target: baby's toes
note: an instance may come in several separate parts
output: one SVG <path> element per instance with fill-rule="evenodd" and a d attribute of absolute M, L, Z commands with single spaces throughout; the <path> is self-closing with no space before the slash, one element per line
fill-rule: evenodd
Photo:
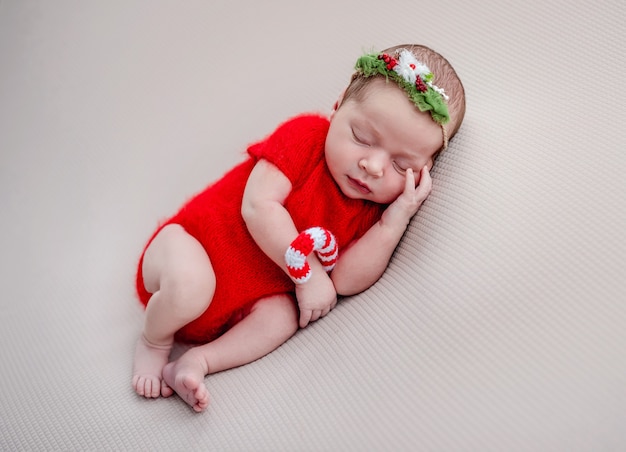
<path fill-rule="evenodd" d="M 196 402 L 194 406 L 194 410 L 198 412 L 202 411 L 208 406 L 209 402 L 209 394 L 207 388 L 203 385 L 196 390 L 195 394 Z"/>
<path fill-rule="evenodd" d="M 133 385 L 137 394 L 144 397 L 149 398 L 154 398 L 159 396 L 160 385 L 154 385 L 154 378 L 141 376 L 135 376 L 133 379 Z"/>
<path fill-rule="evenodd" d="M 133 378 L 132 384 L 135 391 L 138 395 L 143 396 L 144 396 L 145 392 L 145 377 L 139 375 L 135 375 Z"/>
<path fill-rule="evenodd" d="M 154 398 L 158 398 L 160 395 L 161 390 L 161 386 L 160 379 L 152 377 L 148 379 L 149 383 L 149 385 L 147 389 L 150 389 L 145 393 L 148 394 L 146 397 Z"/>
<path fill-rule="evenodd" d="M 164 381 L 166 380 L 162 380 L 161 383 L 161 395 L 164 397 L 168 397 L 172 396 L 174 392 L 172 388 Z"/>

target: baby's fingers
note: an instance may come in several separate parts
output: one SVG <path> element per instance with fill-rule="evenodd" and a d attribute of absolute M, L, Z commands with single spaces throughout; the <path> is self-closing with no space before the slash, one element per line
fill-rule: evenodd
<path fill-rule="evenodd" d="M 405 188 L 404 192 L 408 194 L 412 194 L 415 190 L 416 186 L 416 181 L 414 173 L 412 168 L 410 168 L 406 170 L 405 177 Z"/>
<path fill-rule="evenodd" d="M 420 173 L 419 184 L 416 189 L 416 194 L 422 201 L 426 199 L 430 193 L 432 189 L 432 179 L 429 172 L 427 166 L 424 166 Z"/>
<path fill-rule="evenodd" d="M 310 322 L 314 322 L 321 318 L 323 313 L 322 310 L 313 310 L 311 320 L 310 318 Z"/>
<path fill-rule="evenodd" d="M 299 323 L 300 328 L 305 328 L 310 322 L 312 318 L 313 313 L 312 310 L 305 309 L 301 309 Z"/>

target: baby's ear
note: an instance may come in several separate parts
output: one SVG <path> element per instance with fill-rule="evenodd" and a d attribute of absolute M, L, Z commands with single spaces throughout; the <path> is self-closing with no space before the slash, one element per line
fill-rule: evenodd
<path fill-rule="evenodd" d="M 341 105 L 343 101 L 347 88 L 344 88 L 340 94 L 338 98 L 333 107 L 331 114 L 331 120 L 332 118 Z"/>

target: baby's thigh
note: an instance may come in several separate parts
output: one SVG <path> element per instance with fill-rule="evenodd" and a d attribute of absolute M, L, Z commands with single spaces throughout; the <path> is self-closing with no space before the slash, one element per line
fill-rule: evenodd
<path fill-rule="evenodd" d="M 260 299 L 253 303 L 250 308 L 248 315 L 263 319 L 263 323 L 268 331 L 278 336 L 287 338 L 294 334 L 298 328 L 298 311 L 296 306 L 296 302 L 293 296 L 289 294 L 277 294 Z"/>
<path fill-rule="evenodd" d="M 142 272 L 145 287 L 147 291 L 153 293 L 166 287 L 173 288 L 188 288 L 213 294 L 215 287 L 215 275 L 209 257 L 201 243 L 195 238 L 185 231 L 183 227 L 177 224 L 170 224 L 163 227 L 148 246 L 143 257 Z"/>

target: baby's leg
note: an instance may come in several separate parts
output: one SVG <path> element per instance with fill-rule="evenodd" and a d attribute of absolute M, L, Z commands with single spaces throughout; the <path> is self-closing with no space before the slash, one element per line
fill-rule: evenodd
<path fill-rule="evenodd" d="M 167 364 L 163 370 L 164 381 L 177 392 L 195 411 L 200 412 L 208 405 L 209 395 L 206 387 L 203 382 L 205 375 L 247 364 L 268 354 L 290 338 L 298 330 L 298 316 L 295 304 L 288 295 L 277 295 L 257 301 L 248 315 L 217 339 L 207 344 L 190 349 L 177 360 Z"/>
<path fill-rule="evenodd" d="M 209 259 L 202 245 L 179 225 L 173 224 L 164 227 L 153 240 L 144 254 L 142 272 L 146 290 L 152 294 L 146 309 L 143 333 L 137 343 L 135 354 L 132 383 L 137 394 L 147 397 L 169 396 L 173 392 L 162 380 L 162 371 L 169 358 L 176 331 L 203 313 L 209 305 L 215 291 L 215 276 Z"/>

